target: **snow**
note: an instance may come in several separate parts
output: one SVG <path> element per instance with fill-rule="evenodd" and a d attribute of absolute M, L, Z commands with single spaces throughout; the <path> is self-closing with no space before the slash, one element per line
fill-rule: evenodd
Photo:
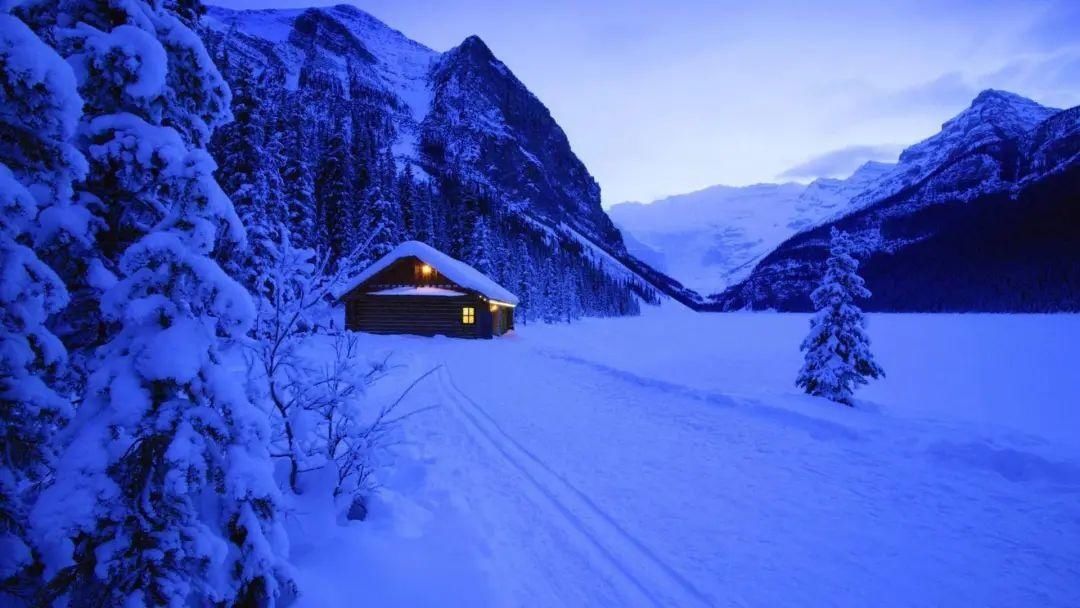
<path fill-rule="evenodd" d="M 616 205 L 607 211 L 619 228 L 632 234 L 635 240 L 664 256 L 666 273 L 688 287 L 704 294 L 718 292 L 752 269 L 752 263 L 796 231 L 791 227 L 795 214 L 795 206 L 805 186 L 798 184 L 760 184 L 743 188 L 717 186 L 693 193 L 669 197 L 646 205 L 633 203 Z"/>
<path fill-rule="evenodd" d="M 1041 123 L 1061 110 L 1045 107 L 1029 99 L 1005 91 L 987 90 L 980 93 L 968 108 L 943 124 L 941 131 L 903 150 L 894 169 L 858 194 L 849 203 L 848 211 L 864 208 L 897 193 L 930 176 L 949 160 L 987 145 L 1007 139 L 1021 140 Z M 991 184 L 979 183 L 966 198 L 972 197 L 1001 185 L 1001 181 Z"/>
<path fill-rule="evenodd" d="M 419 125 L 430 111 L 433 96 L 427 75 L 441 54 L 410 39 L 366 13 L 348 4 L 323 8 L 281 10 L 273 9 L 235 11 L 211 6 L 206 20 L 210 27 L 221 32 L 228 32 L 233 28 L 255 38 L 271 42 L 286 71 L 286 89 L 296 90 L 303 63 L 309 59 L 307 46 L 295 46 L 290 39 L 296 19 L 309 10 L 325 11 L 344 24 L 376 60 L 373 66 L 354 66 L 373 88 L 385 91 L 396 99 L 402 111 L 395 123 L 398 138 L 391 147 L 396 158 L 418 160 Z M 317 46 L 318 59 L 336 65 L 336 72 L 347 91 L 349 87 L 347 59 Z"/>
<path fill-rule="evenodd" d="M 383 389 L 388 399 L 400 384 L 438 366 L 406 400 L 409 408 L 437 407 L 407 419 L 394 463 L 371 507 L 369 521 L 343 526 L 299 508 L 307 532 L 293 552 L 305 606 L 345 606 L 361 595 L 384 605 L 738 605 L 923 606 L 927 605 L 1074 606 L 1080 601 L 1080 505 L 1080 410 L 1080 380 L 1068 370 L 1080 356 L 1079 316 L 869 315 L 868 329 L 877 358 L 890 375 L 857 393 L 853 409 L 801 394 L 793 383 L 802 359 L 797 346 L 808 329 L 808 316 L 746 313 L 703 315 L 668 306 L 636 318 L 589 320 L 573 325 L 529 325 L 498 341 L 361 335 L 363 347 L 373 357 L 394 352 L 396 372 Z"/>
<path fill-rule="evenodd" d="M 432 267 L 444 276 L 464 288 L 473 290 L 491 299 L 514 305 L 518 303 L 519 298 L 486 276 L 467 264 L 451 257 L 419 241 L 406 241 L 396 247 L 347 283 L 335 293 L 338 298 L 360 285 L 397 260 L 408 257 L 416 257 Z"/>
<path fill-rule="evenodd" d="M 747 277 L 759 260 L 796 233 L 849 212 L 852 199 L 892 173 L 896 165 L 871 161 L 866 163 L 845 179 L 822 178 L 805 185 L 795 183 L 777 184 L 760 184 L 744 187 L 714 186 L 700 191 L 668 197 L 648 204 L 626 203 L 613 206 L 608 213 L 624 235 L 631 235 L 626 244 L 631 253 L 643 260 L 657 260 L 665 273 L 702 294 L 717 293 Z"/>
<path fill-rule="evenodd" d="M 370 293 L 369 295 L 384 296 L 440 296 L 451 297 L 467 295 L 463 292 L 443 288 L 431 287 L 397 287 L 378 291 Z"/>
<path fill-rule="evenodd" d="M 277 44 L 286 44 L 293 30 L 293 21 L 303 13 L 305 9 L 254 10 L 238 12 L 231 12 L 210 6 L 208 11 L 207 22 L 213 28 L 227 32 L 233 28 L 250 35 L 258 37 Z"/>
<path fill-rule="evenodd" d="M 757 263 L 795 233 L 844 216 L 896 194 L 931 176 L 949 160 L 1004 139 L 1023 140 L 1039 125 L 1060 111 L 1011 93 L 991 90 L 981 92 L 967 109 L 943 124 L 940 132 L 904 149 L 897 164 L 867 163 L 845 180 L 819 179 L 804 187 L 798 184 L 759 184 L 742 188 L 716 186 L 696 192 L 672 196 L 647 204 L 625 203 L 612 206 L 608 213 L 619 228 L 632 234 L 638 251 L 645 256 L 661 254 L 667 274 L 702 294 L 714 294 L 749 277 Z M 938 174 L 942 185 L 954 189 L 959 182 L 967 191 L 948 193 L 950 199 L 968 199 L 1002 188 L 1006 181 L 980 178 L 973 186 L 961 177 L 980 174 L 977 166 L 953 166 L 950 174 Z M 995 163 L 987 163 L 985 168 L 997 168 Z"/>
<path fill-rule="evenodd" d="M 559 230 L 562 234 L 567 235 L 579 243 L 585 252 L 599 268 L 603 269 L 608 276 L 620 280 L 634 282 L 647 286 L 650 282 L 618 260 L 598 245 L 575 229 L 564 223 L 559 223 Z M 660 292 L 659 297 L 663 300 L 670 299 Z"/>

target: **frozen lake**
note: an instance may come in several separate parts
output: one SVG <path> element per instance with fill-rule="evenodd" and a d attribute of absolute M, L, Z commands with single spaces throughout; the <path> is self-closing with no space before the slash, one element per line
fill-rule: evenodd
<path fill-rule="evenodd" d="M 508 338 L 492 341 L 364 336 L 372 354 L 393 350 L 401 367 L 371 398 L 387 399 L 396 385 L 432 367 L 440 368 L 409 397 L 410 407 L 437 406 L 407 421 L 397 461 L 366 522 L 298 549 L 306 589 L 322 588 L 325 594 L 305 597 L 308 605 L 345 605 L 355 584 L 389 604 L 544 606 L 562 605 L 1073 606 L 1080 604 L 1080 444 L 1080 316 L 871 315 L 869 333 L 887 378 L 859 392 L 854 410 L 803 395 L 793 386 L 808 316 L 768 314 L 703 315 L 667 310 L 637 318 L 589 320 L 574 325 L 524 327 Z"/>

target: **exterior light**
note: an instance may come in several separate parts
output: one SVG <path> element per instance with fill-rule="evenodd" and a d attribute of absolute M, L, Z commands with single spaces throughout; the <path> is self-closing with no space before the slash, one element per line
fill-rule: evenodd
<path fill-rule="evenodd" d="M 498 309 L 498 305 L 493 303 L 491 304 L 490 304 L 489 308 L 491 312 L 496 312 Z"/>
<path fill-rule="evenodd" d="M 423 264 L 421 267 L 421 273 L 424 277 L 428 277 L 432 274 L 432 270 L 433 270 L 431 266 L 427 264 Z"/>

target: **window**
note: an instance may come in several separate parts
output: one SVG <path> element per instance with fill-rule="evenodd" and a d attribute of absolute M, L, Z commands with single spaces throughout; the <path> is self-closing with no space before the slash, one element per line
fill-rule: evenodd
<path fill-rule="evenodd" d="M 475 307 L 462 307 L 462 323 L 468 325 L 475 324 Z"/>

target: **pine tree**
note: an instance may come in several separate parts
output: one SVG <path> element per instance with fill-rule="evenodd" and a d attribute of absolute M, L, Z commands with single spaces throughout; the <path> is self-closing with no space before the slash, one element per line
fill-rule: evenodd
<path fill-rule="evenodd" d="M 494 276 L 496 265 L 493 259 L 493 248 L 492 237 L 485 219 L 482 215 L 477 215 L 467 249 L 465 259 L 472 266 L 487 276 Z"/>
<path fill-rule="evenodd" d="M 519 298 L 519 304 L 516 312 L 517 318 L 525 326 L 531 317 L 534 300 L 533 293 L 535 282 L 535 274 L 528 247 L 523 240 L 516 243 L 511 261 L 513 280 L 506 283 L 516 289 L 515 293 Z"/>
<path fill-rule="evenodd" d="M 811 321 L 811 331 L 800 347 L 806 352 L 804 365 L 795 383 L 811 395 L 822 396 L 839 403 L 851 405 L 854 390 L 858 385 L 867 384 L 867 378 L 884 377 L 884 371 L 875 361 L 869 349 L 870 342 L 865 330 L 865 320 L 862 312 L 855 302 L 855 298 L 868 298 L 871 294 L 864 286 L 864 281 L 857 273 L 858 263 L 851 254 L 851 241 L 846 233 L 833 228 L 831 235 L 830 254 L 821 285 L 810 295 L 817 312 Z"/>
<path fill-rule="evenodd" d="M 85 172 L 85 159 L 69 144 L 82 109 L 71 67 L 18 18 L 0 11 L 0 346 L 0 480 L 0 595 L 35 594 L 38 577 L 27 574 L 34 561 L 33 544 L 28 533 L 28 512 L 39 487 L 46 482 L 55 456 L 56 432 L 74 413 L 70 401 L 55 389 L 66 362 L 66 351 L 59 339 L 47 328 L 47 321 L 68 303 L 68 295 L 62 280 L 34 249 L 53 237 L 59 222 L 72 207 L 72 182 Z M 69 214 L 68 235 L 85 240 L 86 226 L 77 226 L 87 215 L 76 211 Z"/>
<path fill-rule="evenodd" d="M 365 240 L 370 239 L 370 244 L 365 253 L 368 260 L 373 261 L 387 254 L 403 240 L 400 228 L 401 222 L 399 208 L 383 192 L 377 185 L 373 185 L 368 191 L 365 197 L 366 223 L 367 229 L 364 236 Z"/>
<path fill-rule="evenodd" d="M 396 196 L 398 205 L 401 210 L 402 222 L 402 235 L 405 240 L 416 239 L 418 218 L 418 205 L 415 180 L 411 163 L 407 163 L 398 178 L 396 189 Z"/>
<path fill-rule="evenodd" d="M 267 446 L 267 425 L 225 367 L 222 353 L 242 338 L 254 313 L 249 295 L 212 260 L 217 236 L 227 230 L 237 236 L 242 229 L 231 203 L 212 176 L 216 165 L 205 149 L 213 130 L 229 118 L 229 92 L 197 36 L 156 1 L 65 0 L 58 4 L 64 22 L 80 25 L 56 32 L 69 46 L 88 114 L 82 126 L 90 168 L 84 188 L 101 203 L 109 234 L 109 260 L 120 279 L 103 293 L 101 311 L 110 328 L 106 342 L 95 349 L 84 398 L 71 425 L 70 442 L 57 464 L 55 482 L 39 498 L 30 519 L 52 577 L 50 597 L 70 605 L 272 605 L 288 580 L 276 487 Z"/>
<path fill-rule="evenodd" d="M 311 121 L 306 105 L 293 105 L 283 116 L 274 136 L 280 139 L 284 157 L 281 169 L 281 173 L 288 216 L 288 227 L 294 241 L 302 247 L 315 248 L 320 244 L 317 243 L 315 186 L 309 157 L 314 147 L 305 127 Z"/>
<path fill-rule="evenodd" d="M 434 245 L 437 239 L 435 221 L 432 206 L 432 194 L 430 184 L 425 182 L 417 189 L 413 207 L 414 224 L 412 238 L 430 245 Z"/>
<path fill-rule="evenodd" d="M 224 243 L 227 249 L 222 256 L 224 265 L 231 275 L 240 278 L 247 288 L 253 288 L 269 258 L 268 243 L 275 240 L 277 227 L 286 224 L 288 220 L 287 206 L 283 198 L 284 184 L 281 177 L 283 153 L 279 139 L 266 133 L 266 128 L 273 124 L 268 112 L 257 100 L 266 94 L 263 87 L 246 75 L 239 79 L 233 98 L 233 114 L 236 121 L 218 130 L 214 138 L 214 150 L 220 165 L 216 173 L 223 189 L 232 201 L 238 215 L 246 230 L 246 239 L 239 243 Z"/>
<path fill-rule="evenodd" d="M 536 298 L 538 306 L 538 316 L 546 323 L 554 323 L 559 321 L 563 316 L 561 308 L 565 301 L 563 297 L 563 283 L 561 279 L 561 274 L 554 261 L 555 256 L 549 256 L 544 260 L 540 278 L 543 287 L 540 297 Z"/>
<path fill-rule="evenodd" d="M 347 120 L 338 124 L 331 135 L 321 160 L 316 180 L 317 226 L 320 232 L 326 232 L 325 241 L 317 239 L 318 247 L 323 247 L 331 253 L 336 260 L 348 254 L 352 248 L 357 229 L 355 212 L 356 204 L 354 186 L 354 165 L 349 155 L 351 125 Z"/>

